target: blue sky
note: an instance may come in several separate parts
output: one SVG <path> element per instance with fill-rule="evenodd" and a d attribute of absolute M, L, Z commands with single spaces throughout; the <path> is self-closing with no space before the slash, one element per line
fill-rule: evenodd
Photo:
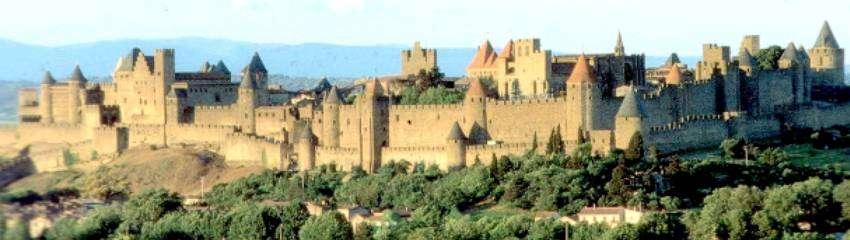
<path fill-rule="evenodd" d="M 476 47 L 483 39 L 490 39 L 499 48 L 510 38 L 540 37 L 545 48 L 560 52 L 611 52 L 618 29 L 623 33 L 627 52 L 642 52 L 652 55 L 665 55 L 673 51 L 686 55 L 700 54 L 702 43 L 713 42 L 730 45 L 735 52 L 744 34 L 758 34 L 762 36 L 762 45 L 777 44 L 783 46 L 792 41 L 811 46 L 823 21 L 828 20 L 842 46 L 850 46 L 850 0 L 723 0 L 705 1 L 637 0 L 557 1 L 439 0 L 416 1 L 384 0 L 160 0 L 135 1 L 113 0 L 6 0 L 0 12 L 0 37 L 26 43 L 53 46 L 106 40 L 135 38 L 148 39 L 187 37 L 219 38 L 253 42 L 294 44 L 312 42 L 352 45 L 409 44 L 417 39 L 432 47 Z"/>

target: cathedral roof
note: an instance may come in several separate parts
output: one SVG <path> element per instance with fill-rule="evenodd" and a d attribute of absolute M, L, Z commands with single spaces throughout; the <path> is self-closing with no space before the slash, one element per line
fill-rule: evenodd
<path fill-rule="evenodd" d="M 752 56 L 749 52 L 748 50 L 742 50 L 739 56 L 738 57 L 739 62 L 739 66 L 745 66 L 750 67 L 754 66 L 753 62 L 754 60 Z"/>
<path fill-rule="evenodd" d="M 577 83 L 584 82 L 595 82 L 595 77 L 591 74 L 591 70 L 586 58 L 584 54 L 581 54 L 578 58 L 578 60 L 573 69 L 567 81 L 568 82 L 573 82 Z"/>
<path fill-rule="evenodd" d="M 621 105 L 616 115 L 618 117 L 633 117 L 644 118 L 645 114 L 642 103 L 637 95 L 636 89 L 631 85 L 626 93 Z"/>
<path fill-rule="evenodd" d="M 69 81 L 77 81 L 83 83 L 85 83 L 87 80 L 82 73 L 80 69 L 79 65 L 76 65 L 69 79 Z"/>
<path fill-rule="evenodd" d="M 681 71 L 677 65 L 671 65 L 668 73 L 665 78 L 665 82 L 668 84 L 681 84 L 683 80 L 683 76 Z"/>
<path fill-rule="evenodd" d="M 840 48 L 837 41 L 834 36 L 828 23 L 825 21 L 817 39 L 814 46 L 816 48 L 832 48 L 836 49 Z"/>
<path fill-rule="evenodd" d="M 494 51 L 492 46 L 489 41 L 485 41 L 478 49 L 472 61 L 468 66 L 467 69 L 486 68 L 494 67 L 493 66 L 498 55 Z"/>
<path fill-rule="evenodd" d="M 502 49 L 499 55 L 499 57 L 506 58 L 512 58 L 513 56 L 513 40 L 509 40 L 505 47 Z"/>
<path fill-rule="evenodd" d="M 453 124 L 447 137 L 447 140 L 463 140 L 466 138 L 465 137 L 458 122 L 455 121 Z"/>
<path fill-rule="evenodd" d="M 470 99 L 471 98 L 485 97 L 486 93 L 480 79 L 476 78 L 471 78 L 469 83 L 469 87 L 467 90 L 466 94 L 466 98 Z"/>
<path fill-rule="evenodd" d="M 670 66 L 672 65 L 681 63 L 681 62 L 677 54 L 678 53 L 672 53 L 665 62 L 665 66 Z"/>
<path fill-rule="evenodd" d="M 789 43 L 784 51 L 780 57 L 780 59 L 787 60 L 798 61 L 799 59 L 795 45 L 793 43 Z"/>
<path fill-rule="evenodd" d="M 50 71 L 46 71 L 44 76 L 41 82 L 41 84 L 52 84 L 56 83 L 56 81 L 53 77 Z"/>
<path fill-rule="evenodd" d="M 267 73 L 267 70 L 263 62 L 258 53 L 259 52 L 255 52 L 250 62 L 243 70 L 243 72 L 258 72 Z"/>
<path fill-rule="evenodd" d="M 332 86 L 330 90 L 328 90 L 327 94 L 323 102 L 329 104 L 337 104 L 342 103 L 338 94 L 338 90 L 336 86 Z"/>

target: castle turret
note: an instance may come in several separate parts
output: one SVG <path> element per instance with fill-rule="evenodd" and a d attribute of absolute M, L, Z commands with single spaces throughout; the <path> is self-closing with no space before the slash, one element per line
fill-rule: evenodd
<path fill-rule="evenodd" d="M 789 43 L 780 57 L 778 61 L 778 65 L 780 69 L 789 69 L 798 66 L 800 62 L 795 45 L 793 43 Z"/>
<path fill-rule="evenodd" d="M 758 35 L 746 35 L 742 40 L 741 45 L 739 49 L 739 55 L 746 51 L 752 54 L 754 54 L 760 51 L 760 36 Z"/>
<path fill-rule="evenodd" d="M 824 22 L 814 46 L 809 51 L 809 65 L 813 72 L 813 84 L 818 85 L 844 85 L 845 76 L 844 69 L 844 49 L 840 48 L 838 42 L 832 32 L 828 22 Z"/>
<path fill-rule="evenodd" d="M 470 140 L 474 143 L 484 143 L 489 139 L 487 129 L 486 91 L 479 78 L 472 78 L 463 102 L 464 120 L 463 118 L 464 127 L 470 134 Z"/>
<path fill-rule="evenodd" d="M 215 66 L 213 66 L 213 72 L 216 73 L 228 75 L 232 74 L 231 73 L 231 71 L 230 71 L 222 60 L 219 60 Z"/>
<path fill-rule="evenodd" d="M 567 107 L 567 116 L 573 117 L 573 119 L 567 119 L 565 133 L 567 141 L 576 141 L 582 137 L 575 133 L 585 133 L 589 131 L 599 129 L 597 126 L 603 121 L 596 119 L 595 110 L 600 103 L 601 99 L 601 90 L 586 57 L 582 54 L 573 68 L 572 72 L 566 82 L 567 90 L 566 89 Z"/>
<path fill-rule="evenodd" d="M 246 74 L 243 73 L 242 80 L 238 89 L 238 103 L 242 113 L 242 131 L 251 134 L 255 133 L 255 109 L 258 105 L 257 94 L 257 82 L 255 78 L 256 75 L 250 73 Z"/>
<path fill-rule="evenodd" d="M 259 55 L 259 53 L 255 52 L 249 64 L 242 70 L 243 78 L 247 75 L 250 75 L 253 79 L 255 83 L 257 92 L 257 103 L 260 105 L 266 104 L 267 93 L 268 85 L 268 72 L 262 60 Z"/>
<path fill-rule="evenodd" d="M 306 171 L 311 169 L 315 167 L 315 137 L 313 133 L 309 123 L 305 123 L 304 126 L 299 135 L 296 144 L 296 149 L 298 157 L 298 166 L 300 171 Z"/>
<path fill-rule="evenodd" d="M 618 57 L 622 57 L 625 56 L 624 43 L 623 45 L 622 37 L 620 32 L 618 32 L 617 37 L 616 45 L 614 49 L 614 56 Z"/>
<path fill-rule="evenodd" d="M 341 101 L 338 95 L 338 90 L 336 86 L 333 86 L 327 93 L 322 103 L 322 120 L 323 118 L 322 127 L 323 127 L 321 141 L 322 139 L 322 145 L 328 147 L 340 147 L 339 131 L 340 107 Z"/>
<path fill-rule="evenodd" d="M 457 122 L 454 122 L 446 139 L 446 156 L 447 162 L 443 170 L 448 170 L 462 168 L 466 166 L 465 160 L 466 158 L 466 138 L 463 133 L 460 126 Z"/>
<path fill-rule="evenodd" d="M 641 98 L 638 94 L 633 86 L 630 86 L 619 108 L 615 118 L 615 147 L 619 149 L 624 149 L 628 148 L 632 137 L 636 134 L 644 132 L 645 126 L 643 121 L 646 117 L 642 103 Z"/>
<path fill-rule="evenodd" d="M 383 101 L 383 89 L 380 83 L 376 79 L 372 79 L 365 84 L 365 90 L 363 94 L 357 97 L 355 106 L 359 113 L 360 134 L 361 158 L 361 167 L 366 171 L 370 173 L 375 172 L 380 166 L 381 162 L 381 147 L 386 145 L 387 136 L 386 123 L 384 120 L 386 117 L 385 101 Z"/>
<path fill-rule="evenodd" d="M 83 75 L 80 69 L 79 65 L 76 65 L 71 75 L 68 80 L 68 121 L 69 123 L 76 124 L 81 122 L 82 106 L 82 99 L 84 87 L 87 81 L 87 80 Z"/>
<path fill-rule="evenodd" d="M 753 76 L 754 71 L 758 68 L 755 67 L 755 61 L 753 57 L 748 50 L 743 50 L 738 57 L 739 65 L 739 69 L 741 70 L 749 77 Z"/>
<path fill-rule="evenodd" d="M 667 75 L 665 77 L 665 83 L 669 85 L 678 85 L 682 84 L 683 80 L 683 76 L 678 66 L 674 64 L 669 67 L 669 71 Z"/>
<path fill-rule="evenodd" d="M 40 123 L 53 123 L 54 119 L 53 116 L 52 107 L 51 86 L 56 83 L 56 80 L 54 79 L 49 71 L 46 71 L 44 77 L 41 82 L 39 102 L 39 112 L 41 116 Z"/>

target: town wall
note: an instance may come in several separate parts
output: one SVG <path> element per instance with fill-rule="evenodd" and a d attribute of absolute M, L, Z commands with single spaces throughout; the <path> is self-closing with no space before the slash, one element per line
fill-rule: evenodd
<path fill-rule="evenodd" d="M 452 166 L 446 165 L 449 163 L 447 156 L 446 147 L 441 145 L 432 146 L 422 145 L 424 146 L 410 147 L 385 147 L 381 149 L 382 153 L 382 163 L 406 161 L 412 164 L 422 163 L 426 166 L 437 165 L 440 169 L 447 170 Z"/>
<path fill-rule="evenodd" d="M 82 125 L 77 124 L 57 123 L 50 124 L 32 123 L 27 123 L 25 122 L 18 125 L 18 145 L 24 145 L 37 142 L 52 143 L 59 143 L 78 142 L 85 138 L 85 134 Z"/>
<path fill-rule="evenodd" d="M 354 148 L 328 147 L 316 147 L 316 166 L 325 165 L 330 165 L 332 164 L 337 166 L 337 169 L 345 171 L 349 171 L 356 166 L 360 166 L 360 154 L 358 149 Z"/>
<path fill-rule="evenodd" d="M 454 122 L 462 123 L 462 105 L 458 104 L 452 104 L 448 105 L 394 105 L 389 107 L 388 141 L 389 147 L 435 146 L 445 144 L 449 131 Z"/>
<path fill-rule="evenodd" d="M 284 163 L 289 161 L 284 161 L 285 151 L 285 145 L 281 142 L 267 138 L 240 133 L 234 133 L 227 136 L 220 150 L 220 154 L 225 157 L 225 162 L 231 166 L 260 166 L 268 168 L 276 168 L 281 169 Z"/>
<path fill-rule="evenodd" d="M 577 116 L 568 116 L 566 112 L 566 101 L 561 98 L 548 98 L 544 99 L 537 99 L 510 101 L 492 100 L 488 100 L 486 112 L 488 121 L 487 129 L 492 138 L 508 143 L 531 143 L 536 135 L 539 142 L 545 142 L 553 129 L 561 126 L 562 134 L 568 131 L 579 131 L 576 129 L 566 129 L 564 125 L 567 121 L 578 121 Z"/>
<path fill-rule="evenodd" d="M 644 135 L 645 146 L 653 145 L 661 152 L 673 152 L 717 146 L 721 142 L 728 137 L 727 124 L 722 115 L 696 115 L 692 116 L 686 116 L 679 121 L 660 126 L 651 127 L 648 134 Z"/>

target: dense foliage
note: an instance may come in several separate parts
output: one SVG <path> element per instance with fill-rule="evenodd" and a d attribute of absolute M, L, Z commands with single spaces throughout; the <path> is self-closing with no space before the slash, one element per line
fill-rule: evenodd
<path fill-rule="evenodd" d="M 758 67 L 763 70 L 773 70 L 778 69 L 778 61 L 784 51 L 782 47 L 775 45 L 760 50 L 756 52 L 753 56 Z"/>

